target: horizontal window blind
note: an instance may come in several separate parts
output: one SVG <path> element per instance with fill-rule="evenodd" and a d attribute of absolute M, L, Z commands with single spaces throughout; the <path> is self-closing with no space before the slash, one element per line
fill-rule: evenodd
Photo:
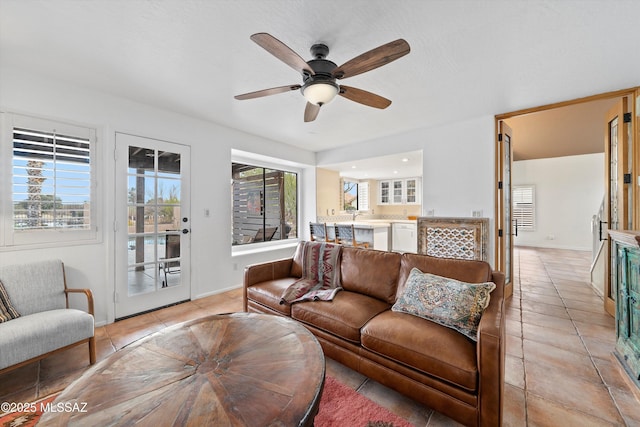
<path fill-rule="evenodd" d="M 358 207 L 357 207 L 359 211 L 364 211 L 369 210 L 369 182 L 359 182 L 358 185 Z"/>
<path fill-rule="evenodd" d="M 518 230 L 534 230 L 535 224 L 535 192 L 533 186 L 515 186 L 513 189 L 513 220 L 517 222 Z"/>
<path fill-rule="evenodd" d="M 82 129 L 78 135 L 57 133 L 51 130 L 45 131 L 23 127 L 13 127 L 13 169 L 12 194 L 14 231 L 20 231 L 44 229 L 63 229 L 86 230 L 91 229 L 91 196 L 92 192 L 91 147 L 90 131 Z"/>

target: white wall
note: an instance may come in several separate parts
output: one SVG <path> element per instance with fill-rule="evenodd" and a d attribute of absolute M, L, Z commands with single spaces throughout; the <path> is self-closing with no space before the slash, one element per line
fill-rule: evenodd
<path fill-rule="evenodd" d="M 220 126 L 210 122 L 191 118 L 72 85 L 66 82 L 49 80 L 22 70 L 16 70 L 0 64 L 0 110 L 20 113 L 98 127 L 99 181 L 101 216 L 99 227 L 101 240 L 97 243 L 79 246 L 60 246 L 53 248 L 31 249 L 0 248 L 0 265 L 4 265 L 59 256 L 66 264 L 69 287 L 90 287 L 94 293 L 97 324 L 113 321 L 114 262 L 113 209 L 115 197 L 113 193 L 114 173 L 113 151 L 116 132 L 125 132 L 191 146 L 191 228 L 191 274 L 193 299 L 242 285 L 243 266 L 256 262 L 288 256 L 294 252 L 292 246 L 273 251 L 232 256 L 229 237 L 231 210 L 229 193 L 231 150 L 236 149 L 283 159 L 303 167 L 301 195 L 315 194 L 315 153 Z M 301 225 L 315 217 L 315 197 L 306 197 L 300 203 Z M 212 210 L 209 219 L 204 216 L 204 208 Z M 0 212 L 4 218 L 11 213 Z M 302 233 L 307 229 L 301 226 Z"/>
<path fill-rule="evenodd" d="M 486 116 L 477 119 L 453 123 L 445 126 L 421 129 L 406 133 L 381 138 L 336 149 L 319 152 L 317 156 L 317 162 L 320 166 L 372 157 L 377 157 L 399 152 L 422 150 L 423 154 L 422 206 L 422 216 L 432 209 L 437 217 L 470 217 L 473 210 L 482 210 L 484 217 L 490 218 L 490 231 L 494 228 L 495 184 L 495 121 L 493 116 Z M 493 233 L 490 233 L 489 262 L 492 263 L 495 246 Z"/>
<path fill-rule="evenodd" d="M 597 213 L 604 195 L 604 153 L 514 162 L 512 173 L 513 185 L 535 185 L 535 232 L 520 231 L 518 236 L 514 238 L 514 245 L 581 250 L 592 250 L 591 217 Z"/>

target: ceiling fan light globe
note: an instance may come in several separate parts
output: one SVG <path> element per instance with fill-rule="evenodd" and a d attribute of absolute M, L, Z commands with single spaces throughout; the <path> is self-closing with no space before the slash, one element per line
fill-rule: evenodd
<path fill-rule="evenodd" d="M 332 101 L 339 92 L 339 87 L 335 84 L 324 82 L 317 82 L 304 87 L 302 93 L 306 100 L 310 103 L 316 105 L 323 105 L 328 103 Z"/>

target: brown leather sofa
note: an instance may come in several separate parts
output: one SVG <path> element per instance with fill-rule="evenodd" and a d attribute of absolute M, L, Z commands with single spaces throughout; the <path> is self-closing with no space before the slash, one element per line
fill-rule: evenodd
<path fill-rule="evenodd" d="M 266 313 L 294 318 L 308 328 L 319 340 L 325 355 L 391 388 L 468 426 L 501 426 L 504 389 L 505 321 L 504 312 L 504 275 L 491 269 L 490 264 L 480 261 L 446 259 L 414 254 L 403 254 L 347 247 L 342 248 L 340 268 L 343 290 L 337 293 L 333 301 L 309 301 L 285 305 L 280 304 L 281 293 L 302 275 L 301 245 L 292 258 L 247 266 L 244 275 L 244 311 Z M 390 310 L 414 266 L 424 272 L 473 283 L 492 281 L 497 285 L 478 325 L 477 343 L 454 330 L 412 315 Z"/>

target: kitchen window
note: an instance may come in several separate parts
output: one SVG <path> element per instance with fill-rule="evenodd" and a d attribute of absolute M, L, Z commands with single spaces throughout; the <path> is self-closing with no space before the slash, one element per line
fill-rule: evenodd
<path fill-rule="evenodd" d="M 369 208 L 369 185 L 367 181 L 359 181 L 347 179 L 342 179 L 342 192 L 343 196 L 342 205 L 342 210 L 351 212 L 358 211 L 367 211 Z"/>

